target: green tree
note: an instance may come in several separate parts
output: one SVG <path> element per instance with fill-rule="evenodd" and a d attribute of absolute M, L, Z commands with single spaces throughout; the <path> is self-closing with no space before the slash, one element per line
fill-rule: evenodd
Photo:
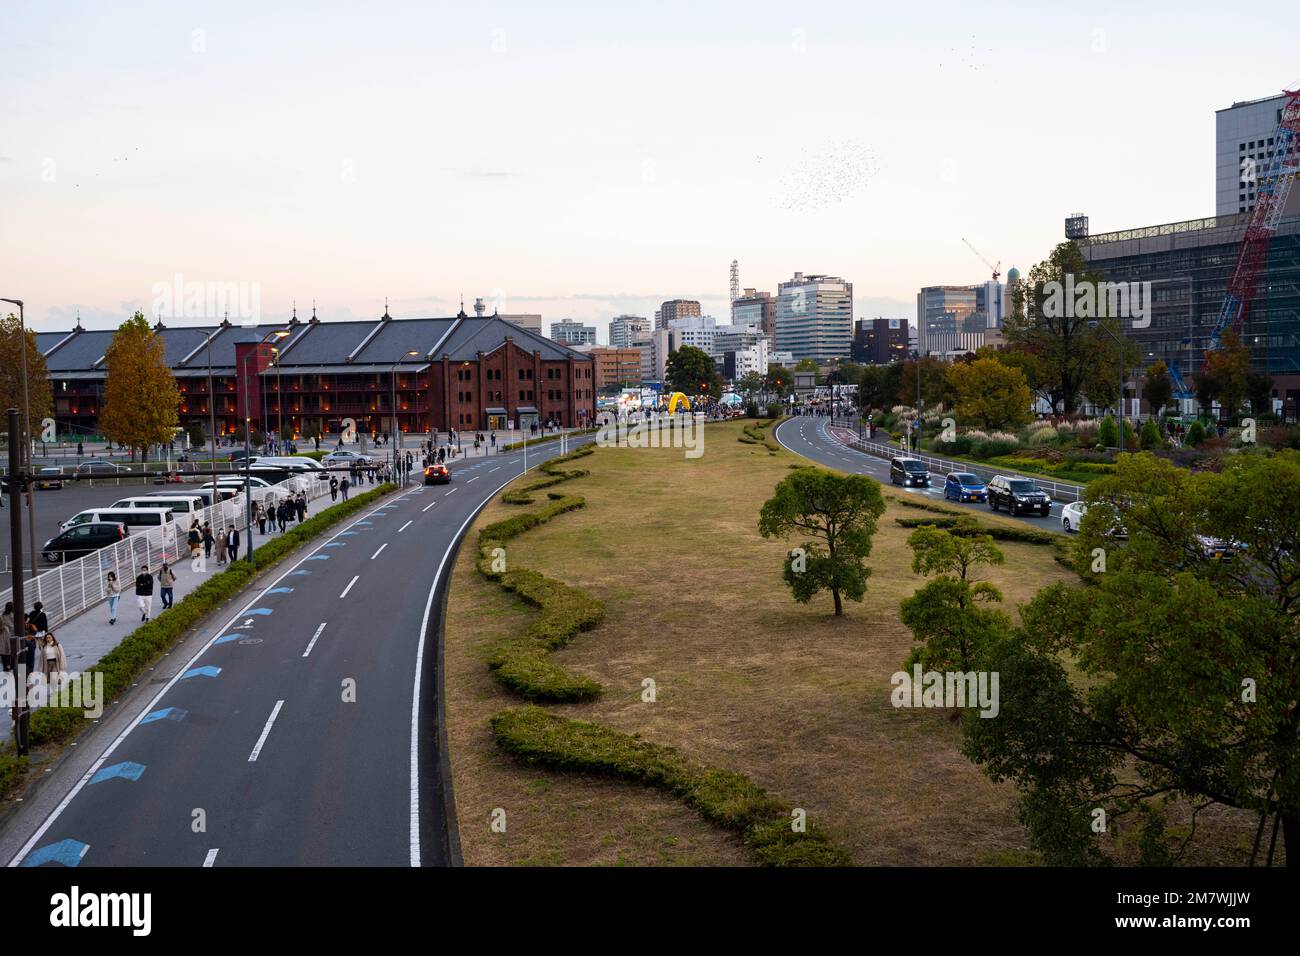
<path fill-rule="evenodd" d="M 1140 438 L 1140 447 L 1144 450 L 1152 450 L 1163 446 L 1163 439 L 1159 428 L 1154 417 L 1148 417 L 1142 428 Z"/>
<path fill-rule="evenodd" d="M 22 370 L 22 326 L 17 316 L 11 314 L 0 320 L 0 417 L 10 408 L 23 409 Z M 44 357 L 37 346 L 36 333 L 31 329 L 27 329 L 25 339 L 28 387 L 27 391 L 29 418 L 28 434 L 34 438 L 41 437 L 43 419 L 53 416 L 52 386 Z"/>
<path fill-rule="evenodd" d="M 1104 331 L 1089 324 L 1106 317 L 1106 297 L 1095 294 L 1104 282 L 1103 273 L 1091 267 L 1074 242 L 1066 241 L 1055 247 L 1046 261 L 1036 264 L 1014 290 L 1012 313 L 1006 319 L 1004 330 L 1008 343 L 1015 349 L 1033 354 L 1041 364 L 1042 392 L 1057 413 L 1071 413 L 1077 409 L 1090 377 L 1100 368 L 1118 368 L 1116 348 Z M 1082 298 L 1066 299 L 1065 289 L 1093 292 L 1091 301 Z"/>
<path fill-rule="evenodd" d="M 735 384 L 735 388 L 738 394 L 744 399 L 746 403 L 753 402 L 758 395 L 763 391 L 763 378 L 758 372 L 750 371 L 741 377 Z"/>
<path fill-rule="evenodd" d="M 1118 447 L 1119 443 L 1119 431 L 1116 423 L 1113 417 L 1108 415 L 1103 420 L 1099 426 L 1097 440 L 1098 444 L 1107 448 Z"/>
<path fill-rule="evenodd" d="M 892 404 L 897 403 L 915 406 L 917 394 L 918 360 L 920 367 L 921 396 L 927 408 L 938 406 L 951 407 L 957 396 L 948 377 L 949 365 L 935 356 L 926 356 L 919 359 L 911 359 L 903 363 L 899 380 L 899 387 Z"/>
<path fill-rule="evenodd" d="M 178 423 L 179 390 L 165 358 L 163 340 L 155 334 L 142 313 L 137 313 L 121 325 L 111 340 L 105 356 L 106 377 L 100 426 L 105 436 L 144 455 L 150 445 L 171 442 Z"/>
<path fill-rule="evenodd" d="M 1273 378 L 1266 374 L 1252 371 L 1247 374 L 1246 387 L 1246 397 L 1253 415 L 1257 416 L 1272 413 L 1272 393 L 1275 383 Z"/>
<path fill-rule="evenodd" d="M 956 396 L 955 411 L 959 419 L 986 429 L 1017 429 L 1028 423 L 1032 416 L 1032 393 L 1021 371 L 1004 365 L 994 358 L 977 358 L 970 362 L 952 364 L 947 371 L 947 376 Z"/>
<path fill-rule="evenodd" d="M 797 361 L 793 371 L 802 372 L 818 372 L 819 370 L 816 361 L 810 358 L 804 358 Z"/>
<path fill-rule="evenodd" d="M 1051 385 L 1045 364 L 1039 356 L 1034 353 L 1021 348 L 1007 347 L 1001 349 L 983 345 L 977 352 L 978 358 L 993 358 L 1005 365 L 1019 370 L 1036 398 L 1051 402 Z"/>
<path fill-rule="evenodd" d="M 870 571 L 864 563 L 871 550 L 871 540 L 885 506 L 878 481 L 859 475 L 841 475 L 812 467 L 797 469 L 779 483 L 772 498 L 761 507 L 758 530 L 766 538 L 789 538 L 795 534 L 806 537 L 799 549 L 785 558 L 783 575 L 796 600 L 804 604 L 824 589 L 831 592 L 836 617 L 843 614 L 842 598 L 862 601 Z"/>
<path fill-rule="evenodd" d="M 1173 391 L 1173 384 L 1166 364 L 1161 360 L 1157 360 L 1145 370 L 1142 388 L 1142 395 L 1155 415 L 1161 416 L 1172 399 Z"/>
<path fill-rule="evenodd" d="M 197 421 L 192 421 L 186 430 L 189 440 L 191 449 L 196 450 L 200 450 L 204 448 L 207 443 L 207 437 L 206 432 L 202 424 Z"/>
<path fill-rule="evenodd" d="M 1243 344 L 1236 333 L 1230 330 L 1222 336 L 1220 348 L 1208 353 L 1206 359 L 1207 369 L 1218 385 L 1218 398 L 1223 411 L 1230 421 L 1237 417 L 1249 391 L 1250 361 L 1249 349 Z"/>
<path fill-rule="evenodd" d="M 722 382 L 714 361 L 705 351 L 692 346 L 683 346 L 669 355 L 666 366 L 665 380 L 674 390 L 679 391 L 692 398 L 703 395 L 708 395 L 715 399 L 721 396 Z"/>
<path fill-rule="evenodd" d="M 1194 375 L 1193 380 L 1196 400 L 1201 410 L 1201 414 L 1205 416 L 1213 416 L 1213 406 L 1220 396 L 1221 385 L 1217 376 L 1211 369 L 1198 370 Z"/>
<path fill-rule="evenodd" d="M 764 391 L 780 398 L 786 397 L 792 387 L 793 381 L 791 372 L 778 365 L 770 365 L 764 379 Z"/>
<path fill-rule="evenodd" d="M 882 366 L 864 366 L 860 374 L 859 381 L 859 407 L 865 411 L 872 409 L 887 410 L 897 403 L 903 377 L 904 364 L 900 363 L 893 363 Z"/>
<path fill-rule="evenodd" d="M 958 534 L 931 526 L 921 526 L 909 536 L 908 543 L 913 551 L 913 573 L 937 576 L 900 604 L 900 617 L 920 645 L 914 648 L 903 666 L 906 670 L 918 663 L 926 670 L 972 671 L 991 642 L 1010 632 L 1010 620 L 1004 613 L 986 605 L 1002 601 L 1001 592 L 989 582 L 974 580 L 977 567 L 1002 564 L 1005 558 L 989 535 L 974 533 L 974 521 L 964 521 L 965 527 Z"/>
<path fill-rule="evenodd" d="M 1032 845 L 1053 865 L 1110 861 L 1114 850 L 1091 830 L 1093 808 L 1105 807 L 1109 831 L 1141 834 L 1145 860 L 1161 858 L 1162 801 L 1177 797 L 1195 816 L 1213 805 L 1247 811 L 1258 820 L 1252 862 L 1263 848 L 1258 838 L 1271 819 L 1279 822 L 1289 863 L 1300 860 L 1300 710 L 1297 706 L 1300 668 L 1300 453 L 1285 449 L 1272 456 L 1231 455 L 1220 472 L 1192 473 L 1148 454 L 1122 456 L 1115 472 L 1088 485 L 1088 508 L 1077 545 L 1080 555 L 1103 554 L 1106 570 L 1093 576 L 1094 588 L 1052 584 L 1021 610 L 1022 625 L 1011 640 L 996 642 L 984 664 L 1002 675 L 999 719 L 967 721 L 964 752 L 995 780 L 1015 783 Z M 1206 537 L 1242 543 L 1241 555 L 1232 562 L 1214 558 L 1203 543 Z M 1129 537 L 1117 548 L 1108 533 L 1118 513 Z M 1180 848 L 1162 847 L 1177 859 L 1197 832 L 1191 825 Z"/>
<path fill-rule="evenodd" d="M 1204 428 L 1200 421 L 1196 421 L 1188 428 L 1185 439 L 1185 443 L 1191 447 L 1195 447 L 1199 445 L 1204 441 L 1206 436 Z"/>

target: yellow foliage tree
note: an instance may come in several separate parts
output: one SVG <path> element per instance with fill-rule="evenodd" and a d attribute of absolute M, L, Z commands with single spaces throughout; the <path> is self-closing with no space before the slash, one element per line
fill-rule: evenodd
<path fill-rule="evenodd" d="M 955 410 L 960 419 L 987 429 L 1017 428 L 1027 423 L 1032 416 L 1033 395 L 1022 372 L 1018 369 L 1007 366 L 993 358 L 985 358 L 956 363 L 947 370 L 948 381 L 957 394 Z"/>
<path fill-rule="evenodd" d="M 21 365 L 22 357 L 20 342 L 22 329 L 18 317 L 12 314 L 0 320 L 0 428 L 8 426 L 3 425 L 3 415 L 8 408 L 22 409 Z M 37 347 L 35 331 L 28 329 L 26 334 L 28 401 L 30 414 L 29 435 L 39 439 L 42 431 L 41 423 L 44 418 L 51 417 L 53 408 L 52 389 L 45 360 Z"/>
<path fill-rule="evenodd" d="M 164 342 L 155 333 L 142 313 L 138 312 L 121 325 L 110 343 L 105 359 L 107 372 L 100 425 L 105 436 L 143 454 L 150 445 L 166 443 L 173 440 L 178 421 L 179 392 L 173 375 L 165 360 Z"/>

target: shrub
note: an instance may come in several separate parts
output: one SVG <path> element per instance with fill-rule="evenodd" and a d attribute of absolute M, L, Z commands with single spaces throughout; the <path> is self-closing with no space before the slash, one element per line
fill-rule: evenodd
<path fill-rule="evenodd" d="M 1060 437 L 1060 433 L 1048 423 L 1047 427 L 1042 427 L 1035 429 L 1031 428 L 1028 438 L 1028 444 L 1032 446 L 1039 446 L 1057 443 Z"/>
<path fill-rule="evenodd" d="M 1141 432 L 1140 445 L 1143 450 L 1150 450 L 1163 446 L 1163 440 L 1154 418 L 1148 418 L 1144 424 Z"/>
<path fill-rule="evenodd" d="M 1205 429 L 1199 421 L 1195 421 L 1187 430 L 1185 441 L 1187 445 L 1194 447 L 1201 445 L 1205 440 L 1206 434 Z"/>
<path fill-rule="evenodd" d="M 1010 442 L 990 438 L 986 440 L 972 442 L 970 457 L 982 460 L 1008 454 L 1015 450 L 1015 445 Z"/>
<path fill-rule="evenodd" d="M 764 790 L 743 774 L 699 764 L 673 747 L 654 744 L 594 723 L 563 718 L 533 706 L 504 710 L 491 718 L 491 727 L 498 746 L 526 762 L 562 771 L 601 775 L 654 787 L 672 794 L 709 821 L 739 833 L 761 864 L 772 866 L 846 866 L 852 863 L 847 853 L 834 845 L 823 831 L 811 823 L 803 833 L 794 832 L 790 824 L 791 808 L 769 796 Z"/>
<path fill-rule="evenodd" d="M 1114 420 L 1111 416 L 1107 416 L 1102 422 L 1098 430 L 1097 443 L 1108 448 L 1113 447 L 1118 447 L 1119 443 L 1119 432 L 1116 424 Z"/>
<path fill-rule="evenodd" d="M 953 535 L 964 536 L 988 535 L 996 540 L 1002 540 L 1044 545 L 1053 544 L 1061 537 L 1057 534 L 1029 526 L 1023 527 L 984 524 L 965 514 L 960 517 L 926 518 L 895 517 L 895 523 L 904 528 L 917 528 L 923 526 L 931 526 L 947 530 Z"/>
<path fill-rule="evenodd" d="M 769 402 L 766 409 L 766 416 L 770 419 L 777 419 L 781 417 L 783 410 L 782 406 L 780 402 Z"/>

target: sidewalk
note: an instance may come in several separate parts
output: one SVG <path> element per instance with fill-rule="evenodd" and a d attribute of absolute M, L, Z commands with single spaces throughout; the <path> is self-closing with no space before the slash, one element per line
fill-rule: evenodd
<path fill-rule="evenodd" d="M 108 624 L 108 600 L 100 602 L 53 630 L 64 649 L 68 672 L 82 672 L 97 663 L 142 623 L 135 593 L 134 594 L 134 572 L 120 582 L 122 590 L 116 626 Z M 215 548 L 203 571 L 193 571 L 187 551 L 182 542 L 182 558 L 171 566 L 176 575 L 174 598 L 176 604 L 211 576 L 225 570 L 228 565 L 217 565 Z M 153 619 L 165 615 L 157 578 L 158 569 L 154 567 Z M 10 738 L 12 723 L 10 709 L 0 707 L 0 739 Z M 254 524 L 251 535 L 253 546 L 260 546 L 275 535 L 259 535 Z M 240 561 L 246 560 L 248 537 L 241 528 Z"/>

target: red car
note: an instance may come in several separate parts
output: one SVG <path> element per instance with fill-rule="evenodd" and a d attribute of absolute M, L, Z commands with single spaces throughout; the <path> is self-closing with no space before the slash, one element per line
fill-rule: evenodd
<path fill-rule="evenodd" d="M 448 469 L 445 465 L 437 464 L 432 464 L 424 468 L 424 484 L 428 485 L 437 483 L 441 483 L 445 484 L 450 483 L 450 473 Z"/>

